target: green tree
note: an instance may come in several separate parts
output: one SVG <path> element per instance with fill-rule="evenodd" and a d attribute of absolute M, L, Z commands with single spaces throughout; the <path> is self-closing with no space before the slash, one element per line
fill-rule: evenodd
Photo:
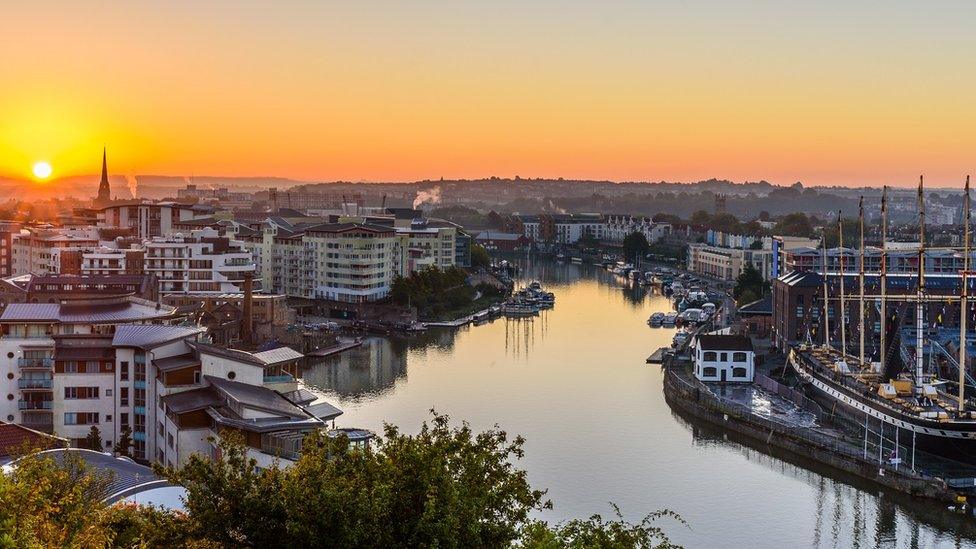
<path fill-rule="evenodd" d="M 471 263 L 472 267 L 490 267 L 491 259 L 489 252 L 481 244 L 473 244 L 471 248 Z"/>
<path fill-rule="evenodd" d="M 644 234 L 639 232 L 632 232 L 624 238 L 622 245 L 625 258 L 630 261 L 636 261 L 636 258 L 644 256 L 649 250 L 650 246 Z"/>
<path fill-rule="evenodd" d="M 751 264 L 747 264 L 742 272 L 737 276 L 733 290 L 733 296 L 739 306 L 760 299 L 764 294 L 769 284 L 763 278 L 761 273 Z"/>
<path fill-rule="evenodd" d="M 85 439 L 86 448 L 100 452 L 104 450 L 104 444 L 102 440 L 102 436 L 98 427 L 93 425 L 89 431 Z"/>
<path fill-rule="evenodd" d="M 595 247 L 599 245 L 599 241 L 593 234 L 587 233 L 581 236 L 577 242 L 577 246 L 584 248 L 591 248 Z"/>
<path fill-rule="evenodd" d="M 779 235 L 805 237 L 809 238 L 813 236 L 814 232 L 813 226 L 807 215 L 801 212 L 784 215 L 774 226 L 773 233 Z"/>
<path fill-rule="evenodd" d="M 663 529 L 655 525 L 655 521 L 661 518 L 669 518 L 686 525 L 681 517 L 667 509 L 649 513 L 641 522 L 635 524 L 624 520 L 618 508 L 613 506 L 618 519 L 606 521 L 599 515 L 593 515 L 587 520 L 576 519 L 553 526 L 541 521 L 534 521 L 527 526 L 517 547 L 528 549 L 591 548 L 645 548 L 668 549 L 681 547 L 673 544 Z"/>
<path fill-rule="evenodd" d="M 129 425 L 124 425 L 120 433 L 120 436 L 113 449 L 114 453 L 121 456 L 131 457 L 130 450 L 133 445 L 132 431 Z"/>

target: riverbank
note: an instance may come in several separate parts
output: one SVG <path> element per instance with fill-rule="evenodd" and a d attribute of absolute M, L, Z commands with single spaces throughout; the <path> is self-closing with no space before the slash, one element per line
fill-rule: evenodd
<path fill-rule="evenodd" d="M 905 468 L 896 468 L 864 456 L 860 447 L 841 437 L 804 427 L 793 426 L 765 419 L 727 401 L 716 397 L 681 366 L 675 365 L 665 370 L 664 381 L 664 399 L 672 409 L 680 410 L 697 418 L 764 443 L 806 456 L 826 465 L 888 488 L 912 495 L 956 504 L 964 495 L 949 487 L 944 480 L 913 473 Z"/>

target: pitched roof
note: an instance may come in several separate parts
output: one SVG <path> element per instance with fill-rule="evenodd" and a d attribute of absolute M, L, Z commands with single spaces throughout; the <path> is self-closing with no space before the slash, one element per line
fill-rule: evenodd
<path fill-rule="evenodd" d="M 304 357 L 304 355 L 288 347 L 281 347 L 257 353 L 252 353 L 238 349 L 234 349 L 198 342 L 191 342 L 191 346 L 199 352 L 224 357 L 243 362 L 261 366 L 266 366 L 297 359 Z"/>
<path fill-rule="evenodd" d="M 752 351 L 753 347 L 751 338 L 745 336 L 729 335 L 699 335 L 698 340 L 700 349 L 711 350 L 740 351 Z"/>
<path fill-rule="evenodd" d="M 307 418 L 309 414 L 274 390 L 261 386 L 252 385 L 211 376 L 205 376 L 206 380 L 221 394 L 239 403 L 244 406 L 296 418 Z"/>
<path fill-rule="evenodd" d="M 286 346 L 252 354 L 254 357 L 265 362 L 267 364 L 274 364 L 304 358 L 303 354 Z"/>
<path fill-rule="evenodd" d="M 166 410 L 178 414 L 203 409 L 212 406 L 218 406 L 223 404 L 223 400 L 211 387 L 203 387 L 170 394 L 161 397 L 161 401 L 165 404 Z"/>
<path fill-rule="evenodd" d="M 36 431 L 20 425 L 0 421 L 0 464 L 11 458 L 11 454 L 27 447 L 31 449 L 46 449 L 58 446 L 64 446 L 67 442 L 62 439 Z"/>
<path fill-rule="evenodd" d="M 131 297 L 123 300 L 75 302 L 59 303 L 10 303 L 0 316 L 0 321 L 13 322 L 56 322 L 68 324 L 107 324 L 157 319 L 169 317 L 175 312 L 175 308 L 136 298 Z"/>
<path fill-rule="evenodd" d="M 191 366 L 197 366 L 201 365 L 201 361 L 191 353 L 157 359 L 152 361 L 153 365 L 157 367 L 157 369 L 164 372 L 184 368 Z"/>
<path fill-rule="evenodd" d="M 145 491 L 157 488 L 172 486 L 169 482 L 159 477 L 153 473 L 151 468 L 136 463 L 130 459 L 92 450 L 75 448 L 60 448 L 44 451 L 40 455 L 52 458 L 59 463 L 70 457 L 77 457 L 83 460 L 88 467 L 101 474 L 108 474 L 109 482 L 103 500 L 106 504 L 111 504 L 123 499 Z"/>
<path fill-rule="evenodd" d="M 760 299 L 746 304 L 738 308 L 738 313 L 741 315 L 753 316 L 764 315 L 771 315 L 773 311 L 772 300 L 772 295 L 768 295 Z"/>
<path fill-rule="evenodd" d="M 112 342 L 113 346 L 134 347 L 148 349 L 179 339 L 183 339 L 205 331 L 203 327 L 194 327 L 159 325 L 123 324 L 116 327 L 115 335 Z"/>

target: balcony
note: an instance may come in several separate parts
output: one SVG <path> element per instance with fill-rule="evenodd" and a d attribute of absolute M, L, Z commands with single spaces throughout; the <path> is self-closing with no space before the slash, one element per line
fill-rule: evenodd
<path fill-rule="evenodd" d="M 53 379 L 18 379 L 18 388 L 23 390 L 38 389 L 43 389 L 50 390 L 53 386 Z"/>
<path fill-rule="evenodd" d="M 44 401 L 22 400 L 18 400 L 18 410 L 51 410 L 52 406 L 52 401 Z"/>
<path fill-rule="evenodd" d="M 54 364 L 53 358 L 19 358 L 17 361 L 19 367 L 24 368 L 53 368 Z"/>
<path fill-rule="evenodd" d="M 286 374 L 282 375 L 264 376 L 263 381 L 265 383 L 284 383 L 296 381 L 292 375 Z"/>

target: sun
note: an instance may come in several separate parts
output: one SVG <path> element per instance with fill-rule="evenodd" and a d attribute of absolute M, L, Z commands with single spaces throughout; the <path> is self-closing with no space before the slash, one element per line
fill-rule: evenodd
<path fill-rule="evenodd" d="M 52 166 L 47 162 L 43 161 L 39 161 L 34 164 L 32 169 L 34 176 L 40 179 L 46 179 L 51 176 L 52 172 Z"/>

